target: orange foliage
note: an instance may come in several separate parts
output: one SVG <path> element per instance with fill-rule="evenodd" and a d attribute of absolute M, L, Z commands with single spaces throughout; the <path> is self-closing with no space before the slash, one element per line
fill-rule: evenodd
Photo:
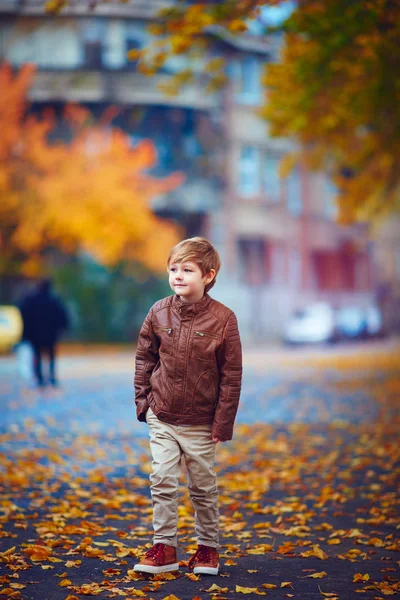
<path fill-rule="evenodd" d="M 25 64 L 15 76 L 8 65 L 0 68 L 0 87 L 5 91 L 0 100 L 0 125 L 2 133 L 0 145 L 0 244 L 2 257 L 0 267 L 3 272 L 12 270 L 15 262 L 22 262 L 24 272 L 37 273 L 43 264 L 43 253 L 50 248 L 57 248 L 66 254 L 84 250 L 106 265 L 112 265 L 121 260 L 135 260 L 156 271 L 164 270 L 165 257 L 170 248 L 177 240 L 177 227 L 156 217 L 150 209 L 150 199 L 175 189 L 182 181 L 182 174 L 175 173 L 164 179 L 156 179 L 145 172 L 157 163 L 156 150 L 149 139 L 131 147 L 129 139 L 123 132 L 109 125 L 111 114 L 99 124 L 86 126 L 89 114 L 83 107 L 67 106 L 64 116 L 75 134 L 70 145 L 62 143 L 49 143 L 48 136 L 54 125 L 52 114 L 47 112 L 42 119 L 25 115 L 26 95 L 34 73 L 34 67 Z"/>

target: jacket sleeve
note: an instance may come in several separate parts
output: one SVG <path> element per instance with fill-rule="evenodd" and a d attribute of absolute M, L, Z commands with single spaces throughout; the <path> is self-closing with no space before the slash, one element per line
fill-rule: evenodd
<path fill-rule="evenodd" d="M 152 317 L 153 311 L 151 309 L 146 318 L 139 333 L 135 362 L 135 374 L 134 378 L 135 398 L 137 417 L 139 421 L 146 421 L 145 415 L 149 405 L 147 397 L 151 389 L 150 378 L 155 367 L 159 359 L 159 342 L 157 337 L 154 333 L 152 325 Z"/>
<path fill-rule="evenodd" d="M 212 429 L 212 435 L 219 438 L 222 442 L 232 439 L 234 422 L 236 415 L 240 396 L 242 376 L 242 351 L 240 338 L 236 316 L 232 313 L 228 320 L 224 330 L 223 342 L 218 352 L 219 375 L 220 379 L 219 386 L 219 397 L 214 417 Z"/>

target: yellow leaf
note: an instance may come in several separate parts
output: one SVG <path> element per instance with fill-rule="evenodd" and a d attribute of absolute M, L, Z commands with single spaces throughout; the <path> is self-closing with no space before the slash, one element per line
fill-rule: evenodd
<path fill-rule="evenodd" d="M 170 572 L 165 572 L 167 573 L 160 573 L 156 575 L 153 577 L 153 581 L 158 581 L 173 580 L 177 579 L 177 576 Z"/>
<path fill-rule="evenodd" d="M 273 546 L 269 544 L 258 544 L 253 548 L 251 548 L 247 550 L 248 555 L 249 554 L 256 555 L 261 555 L 265 554 L 265 553 L 273 550 Z"/>
<path fill-rule="evenodd" d="M 65 567 L 69 568 L 74 567 L 78 567 L 81 563 L 82 562 L 81 560 L 77 560 L 73 561 L 74 560 L 69 560 L 65 563 Z"/>
<path fill-rule="evenodd" d="M 264 592 L 260 592 L 256 586 L 256 588 L 244 587 L 238 585 L 237 584 L 235 588 L 236 592 L 244 594 L 249 594 L 266 595 L 266 593 Z"/>
<path fill-rule="evenodd" d="M 141 51 L 137 49 L 132 49 L 127 52 L 127 58 L 130 60 L 134 61 L 139 59 L 141 55 Z"/>
<path fill-rule="evenodd" d="M 384 542 L 380 539 L 375 537 L 368 540 L 368 545 L 371 545 L 376 547 L 380 547 L 384 546 Z"/>
<path fill-rule="evenodd" d="M 207 592 L 228 592 L 228 587 L 221 587 L 214 583 L 210 588 L 205 591 Z"/>
<path fill-rule="evenodd" d="M 261 587 L 268 589 L 276 589 L 277 587 L 277 585 L 275 584 L 271 584 L 265 583 L 261 585 L 263 586 Z"/>
<path fill-rule="evenodd" d="M 370 578 L 369 574 L 364 574 L 364 575 L 360 573 L 356 573 L 353 578 L 353 582 L 366 581 L 368 581 Z"/>
<path fill-rule="evenodd" d="M 7 596 L 14 599 L 19 600 L 21 599 L 21 595 L 20 592 L 16 591 L 11 588 L 2 588 L 4 589 L 0 589 L 0 596 Z"/>
<path fill-rule="evenodd" d="M 231 32 L 236 33 L 242 33 L 246 31 L 247 31 L 247 26 L 245 22 L 238 19 L 236 19 L 229 23 L 228 27 Z"/>
<path fill-rule="evenodd" d="M 58 585 L 61 587 L 66 587 L 73 584 L 72 583 L 69 579 L 64 579 L 60 581 Z"/>
<path fill-rule="evenodd" d="M 105 547 L 111 545 L 107 542 L 98 542 L 94 541 L 93 544 L 96 544 L 94 545 Z"/>
<path fill-rule="evenodd" d="M 16 549 L 16 546 L 13 547 L 5 551 L 0 553 L 0 557 L 3 557 L 8 556 L 14 553 Z"/>
<path fill-rule="evenodd" d="M 318 588 L 320 592 L 324 597 L 331 598 L 333 600 L 338 600 L 337 594 L 335 593 L 326 593 L 322 592 L 321 588 L 318 585 Z"/>
<path fill-rule="evenodd" d="M 14 589 L 22 589 L 26 587 L 26 585 L 18 583 L 10 583 L 10 587 Z"/>
<path fill-rule="evenodd" d="M 200 576 L 193 573 L 186 573 L 185 576 L 191 580 L 194 581 L 198 581 L 200 580 Z"/>
<path fill-rule="evenodd" d="M 300 556 L 305 557 L 316 557 L 322 560 L 326 560 L 328 557 L 324 551 L 320 548 L 318 544 L 314 545 L 313 544 L 312 550 L 307 551 L 300 554 Z"/>
<path fill-rule="evenodd" d="M 281 582 L 281 583 L 280 587 L 283 588 L 289 587 L 293 587 L 292 584 L 292 582 Z"/>
<path fill-rule="evenodd" d="M 327 576 L 327 572 L 323 571 L 321 572 L 317 572 L 306 576 L 306 577 L 311 578 L 317 579 L 318 578 L 322 578 L 326 576 Z"/>

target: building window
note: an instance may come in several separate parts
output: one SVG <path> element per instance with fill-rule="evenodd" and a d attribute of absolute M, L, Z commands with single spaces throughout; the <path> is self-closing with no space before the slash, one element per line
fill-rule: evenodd
<path fill-rule="evenodd" d="M 121 69 L 126 63 L 125 38 L 125 34 L 123 22 L 119 20 L 112 20 L 107 25 L 103 56 L 103 60 L 106 67 L 110 69 Z"/>
<path fill-rule="evenodd" d="M 266 152 L 263 157 L 263 189 L 269 201 L 278 202 L 280 198 L 281 186 L 281 180 L 279 174 L 279 169 L 280 159 L 277 157 Z"/>
<path fill-rule="evenodd" d="M 356 289 L 361 290 L 368 290 L 369 284 L 369 261 L 368 254 L 360 252 L 356 255 L 355 274 L 355 285 Z"/>
<path fill-rule="evenodd" d="M 296 217 L 300 215 L 302 211 L 303 206 L 302 201 L 302 190 L 300 172 L 298 168 L 294 168 L 286 179 L 286 191 L 287 209 L 290 214 Z"/>
<path fill-rule="evenodd" d="M 262 91 L 261 80 L 261 61 L 255 56 L 248 55 L 242 58 L 235 63 L 233 71 L 235 80 L 236 80 L 237 98 L 240 102 L 248 104 L 258 104 L 261 100 Z"/>
<path fill-rule="evenodd" d="M 312 253 L 312 261 L 317 289 L 323 291 L 336 291 L 340 290 L 349 291 L 354 291 L 356 288 L 356 254 L 344 250 L 332 251 L 325 251 L 316 251 Z"/>
<path fill-rule="evenodd" d="M 238 239 L 239 257 L 239 271 L 240 281 L 249 285 L 255 286 L 264 284 L 270 280 L 270 264 L 268 247 L 264 239 L 260 238 L 246 239 Z"/>
<path fill-rule="evenodd" d="M 258 148 L 251 146 L 243 146 L 240 151 L 239 164 L 238 183 L 239 195 L 246 197 L 251 197 L 259 195 L 261 190 L 261 154 Z"/>
<path fill-rule="evenodd" d="M 128 23 L 126 27 L 125 42 L 125 52 L 127 53 L 131 50 L 138 50 L 144 46 L 146 34 L 141 27 L 134 23 Z M 136 70 L 138 61 L 132 60 L 126 58 L 126 64 L 130 70 Z"/>
<path fill-rule="evenodd" d="M 91 69 L 100 69 L 103 65 L 103 44 L 105 39 L 106 29 L 106 25 L 105 21 L 98 19 L 85 20 L 82 23 L 82 38 L 84 61 L 84 67 Z"/>
<path fill-rule="evenodd" d="M 10 28 L 4 40 L 5 59 L 15 65 L 31 62 L 43 69 L 64 69 L 75 68 L 80 65 L 82 60 L 79 34 L 76 26 L 73 22 L 58 23 L 51 26 L 47 23 L 35 22 L 31 29 L 26 29 L 21 25 Z"/>
<path fill-rule="evenodd" d="M 337 188 L 329 178 L 326 178 L 325 180 L 324 199 L 323 197 L 324 205 L 324 216 L 330 220 L 334 221 L 337 217 L 338 209 L 336 199 L 339 193 Z"/>
<path fill-rule="evenodd" d="M 342 277 L 340 254 L 332 251 L 314 251 L 311 255 L 312 268 L 317 290 L 322 291 L 337 291 L 345 288 L 344 287 Z"/>
<path fill-rule="evenodd" d="M 288 266 L 287 279 L 290 286 L 296 289 L 300 287 L 301 283 L 301 272 L 302 268 L 301 257 L 300 253 L 296 248 L 291 248 L 288 252 Z"/>
<path fill-rule="evenodd" d="M 277 241 L 275 241 L 270 243 L 270 255 L 271 277 L 272 281 L 277 284 L 281 284 L 285 283 L 286 279 L 286 257 L 285 248 L 283 244 Z"/>

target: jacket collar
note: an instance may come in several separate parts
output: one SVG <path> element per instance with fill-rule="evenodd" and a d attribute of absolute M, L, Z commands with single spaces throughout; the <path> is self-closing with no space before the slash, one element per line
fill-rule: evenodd
<path fill-rule="evenodd" d="M 210 296 L 206 293 L 200 301 L 193 303 L 187 303 L 182 301 L 178 295 L 174 295 L 172 299 L 172 306 L 175 311 L 181 316 L 188 316 L 200 313 L 204 311 L 208 306 L 212 300 Z"/>

